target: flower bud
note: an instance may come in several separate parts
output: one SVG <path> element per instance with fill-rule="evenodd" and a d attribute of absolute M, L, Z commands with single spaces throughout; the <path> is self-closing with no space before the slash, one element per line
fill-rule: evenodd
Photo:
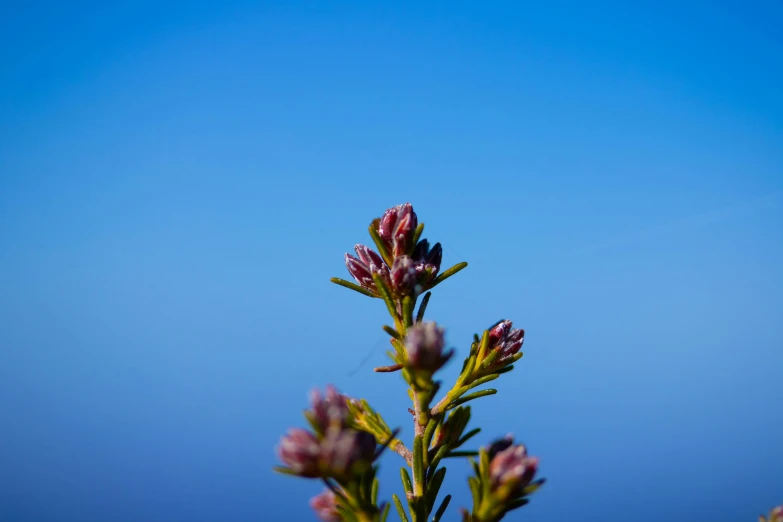
<path fill-rule="evenodd" d="M 524 338 L 524 330 L 520 329 L 513 329 L 511 320 L 503 320 L 489 330 L 489 349 L 499 351 L 498 357 L 495 364 L 497 365 L 501 364 L 518 353 L 523 344 Z"/>
<path fill-rule="evenodd" d="M 319 460 L 321 449 L 318 439 L 311 433 L 302 429 L 295 428 L 289 430 L 288 434 L 282 438 L 278 451 L 278 455 L 281 461 L 297 475 L 311 478 L 320 476 L 319 467 Z"/>
<path fill-rule="evenodd" d="M 408 250 L 412 245 L 414 234 L 418 224 L 417 217 L 410 203 L 407 203 L 390 208 L 386 211 L 378 223 L 378 234 L 391 254 L 395 257 L 407 254 Z"/>
<path fill-rule="evenodd" d="M 368 247 L 364 245 L 356 245 L 355 248 L 358 258 L 346 253 L 345 258 L 346 267 L 351 275 L 356 280 L 359 285 L 377 295 L 379 294 L 371 274 L 379 273 L 384 280 L 389 284 L 389 269 L 378 254 Z"/>
<path fill-rule="evenodd" d="M 354 248 L 360 260 L 369 268 L 371 272 L 380 271 L 384 268 L 385 264 L 380 255 L 374 251 L 369 247 L 365 245 L 357 244 Z"/>
<path fill-rule="evenodd" d="M 444 353 L 445 341 L 445 334 L 444 329 L 439 327 L 433 322 L 415 324 L 409 329 L 405 338 L 405 346 L 407 352 L 409 367 L 416 369 L 433 372 L 441 368 L 453 354 L 453 350 Z"/>
<path fill-rule="evenodd" d="M 426 239 L 422 239 L 417 245 L 415 249 L 412 257 L 414 261 L 417 273 L 417 279 L 424 289 L 429 288 L 429 284 L 437 275 L 440 269 L 442 257 L 442 248 L 440 243 L 436 243 L 430 250 L 429 243 Z"/>
<path fill-rule="evenodd" d="M 392 288 L 397 295 L 402 296 L 410 295 L 414 292 L 417 282 L 417 272 L 413 260 L 406 255 L 395 258 L 391 271 L 390 279 Z"/>
<path fill-rule="evenodd" d="M 324 490 L 322 493 L 312 498 L 310 502 L 310 506 L 315 512 L 317 517 L 324 522 L 340 522 L 342 519 L 337 509 L 337 505 L 336 498 L 333 492 L 329 490 Z"/>
<path fill-rule="evenodd" d="M 370 466 L 375 457 L 376 443 L 375 437 L 371 433 L 349 429 L 344 430 L 330 430 L 321 442 L 321 458 L 324 474 L 333 477 L 347 477 L 360 472 Z"/>
<path fill-rule="evenodd" d="M 489 468 L 490 488 L 493 492 L 502 493 L 504 497 L 513 498 L 521 494 L 523 489 L 535 478 L 538 465 L 538 459 L 534 457 L 528 457 L 525 446 L 512 444 L 494 455 L 491 459 Z"/>
<path fill-rule="evenodd" d="M 311 404 L 312 418 L 317 428 L 320 433 L 325 433 L 327 429 L 331 427 L 342 428 L 346 426 L 349 418 L 349 410 L 346 401 L 346 397 L 340 394 L 334 386 L 328 385 L 326 389 L 325 395 L 321 395 L 320 391 L 316 390 L 312 390 L 310 397 Z"/>
<path fill-rule="evenodd" d="M 513 436 L 509 434 L 502 438 L 498 439 L 491 443 L 487 450 L 490 461 L 499 453 L 513 445 Z"/>

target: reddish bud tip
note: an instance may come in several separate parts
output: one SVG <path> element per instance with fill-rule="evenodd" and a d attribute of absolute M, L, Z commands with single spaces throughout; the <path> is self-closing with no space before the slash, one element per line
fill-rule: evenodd
<path fill-rule="evenodd" d="M 315 512 L 317 517 L 323 522 L 340 522 L 342 519 L 337 509 L 337 503 L 336 498 L 333 492 L 328 489 L 310 500 L 310 506 Z"/>

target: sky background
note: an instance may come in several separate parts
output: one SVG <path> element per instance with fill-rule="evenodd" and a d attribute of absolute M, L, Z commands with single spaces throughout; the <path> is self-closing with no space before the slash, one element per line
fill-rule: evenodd
<path fill-rule="evenodd" d="M 548 484 L 508 520 L 667 521 L 749 521 L 783 500 L 783 35 L 783 4 L 762 0 L 751 2 L 398 2 L 16 2 L 0 6 L 0 520 L 12 522 L 149 522 L 313 520 L 307 501 L 321 489 L 317 483 L 275 475 L 275 445 L 288 427 L 302 425 L 309 389 L 329 383 L 368 400 L 408 437 L 412 436 L 404 386 L 398 375 L 375 375 L 370 368 L 385 363 L 384 306 L 328 282 L 331 276 L 347 277 L 342 254 L 368 240 L 366 225 L 390 206 L 410 200 L 426 227 L 425 236 L 444 245 L 444 265 L 468 260 L 470 267 L 435 291 L 427 314 L 447 327 L 449 343 L 465 355 L 472 335 L 504 317 L 527 330 L 524 360 L 498 382 L 499 394 L 473 404 L 481 443 L 511 431 L 538 457 Z M 466 463 L 451 465 L 444 489 L 457 495 L 446 520 L 457 520 L 457 506 L 469 504 Z M 396 454 L 383 458 L 381 497 L 400 491 Z M 459 364 L 449 365 L 443 379 L 455 377 Z"/>

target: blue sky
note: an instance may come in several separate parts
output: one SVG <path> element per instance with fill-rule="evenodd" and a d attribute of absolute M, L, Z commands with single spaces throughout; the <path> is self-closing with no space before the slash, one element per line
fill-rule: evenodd
<path fill-rule="evenodd" d="M 229 3 L 29 3 L 0 7 L 0 459 L 0 519 L 18 522 L 313 520 L 307 502 L 319 485 L 272 474 L 275 443 L 289 426 L 301 425 L 308 389 L 332 382 L 347 394 L 363 396 L 410 436 L 403 383 L 394 375 L 374 375 L 370 369 L 385 362 L 384 307 L 327 282 L 330 276 L 347 277 L 341 255 L 367 238 L 366 225 L 389 206 L 410 200 L 427 226 L 425 236 L 444 245 L 444 264 L 467 260 L 471 266 L 434 292 L 428 314 L 447 327 L 449 342 L 463 355 L 473 334 L 504 317 L 527 329 L 524 360 L 473 410 L 485 441 L 512 431 L 538 456 L 548 483 L 513 520 L 580 519 L 610 521 L 749 520 L 783 500 L 783 387 L 783 232 L 783 10 L 777 2 L 604 3 L 553 2 L 391 3 Z M 458 496 L 453 506 L 467 505 L 466 465 L 451 466 L 444 486 Z M 383 463 L 381 496 L 399 492 L 399 459 L 389 454 Z"/>

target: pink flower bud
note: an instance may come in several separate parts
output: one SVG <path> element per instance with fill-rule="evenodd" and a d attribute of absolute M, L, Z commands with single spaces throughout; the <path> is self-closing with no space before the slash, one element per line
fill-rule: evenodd
<path fill-rule="evenodd" d="M 495 365 L 500 365 L 520 351 L 524 341 L 524 330 L 520 329 L 513 329 L 511 320 L 503 320 L 489 330 L 489 349 L 499 351 Z"/>
<path fill-rule="evenodd" d="M 409 367 L 434 373 L 445 364 L 453 354 L 453 349 L 444 353 L 445 341 L 445 334 L 444 329 L 439 327 L 433 322 L 415 324 L 409 329 L 405 338 L 405 346 L 407 352 Z"/>
<path fill-rule="evenodd" d="M 525 446 L 512 444 L 494 454 L 490 461 L 489 472 L 491 490 L 496 491 L 503 489 L 513 496 L 521 494 L 522 490 L 534 480 L 538 465 L 538 459 L 534 457 L 528 457 Z"/>
<path fill-rule="evenodd" d="M 282 438 L 278 451 L 278 455 L 281 461 L 297 475 L 311 478 L 320 476 L 319 467 L 319 459 L 321 451 L 320 444 L 317 438 L 311 433 L 302 429 L 295 428 L 289 430 L 288 434 Z"/>
<path fill-rule="evenodd" d="M 430 250 L 428 240 L 422 239 L 417 245 L 413 253 L 412 257 L 414 261 L 417 273 L 417 280 L 424 290 L 429 289 L 429 284 L 436 276 L 440 269 L 442 257 L 442 248 L 440 243 L 436 243 Z"/>
<path fill-rule="evenodd" d="M 349 412 L 345 397 L 338 392 L 334 386 L 328 385 L 326 389 L 325 395 L 321 395 L 320 391 L 316 390 L 312 390 L 310 396 L 313 418 L 323 434 L 329 427 L 344 428 L 348 422 Z"/>
<path fill-rule="evenodd" d="M 395 257 L 407 254 L 408 250 L 412 245 L 414 234 L 418 224 L 417 217 L 410 203 L 407 203 L 390 208 L 386 211 L 378 223 L 378 234 L 383 241 L 389 251 Z"/>
<path fill-rule="evenodd" d="M 378 254 L 368 247 L 364 245 L 356 245 L 355 248 L 358 258 L 349 254 L 345 254 L 345 261 L 348 271 L 352 275 L 359 285 L 377 295 L 378 293 L 372 274 L 379 273 L 384 280 L 388 284 L 390 280 L 389 269 Z"/>
<path fill-rule="evenodd" d="M 392 267 L 390 276 L 392 288 L 398 296 L 402 296 L 411 295 L 414 291 L 417 281 L 417 272 L 413 260 L 407 256 L 400 256 L 395 259 Z"/>
<path fill-rule="evenodd" d="M 337 509 L 337 505 L 336 498 L 333 492 L 329 490 L 325 490 L 325 491 L 311 499 L 310 504 L 311 508 L 315 511 L 317 517 L 324 522 L 340 522 L 342 519 Z"/>
<path fill-rule="evenodd" d="M 385 263 L 379 254 L 374 251 L 369 247 L 365 245 L 357 244 L 354 248 L 360 260 L 369 268 L 371 272 L 380 271 L 385 267 Z"/>

